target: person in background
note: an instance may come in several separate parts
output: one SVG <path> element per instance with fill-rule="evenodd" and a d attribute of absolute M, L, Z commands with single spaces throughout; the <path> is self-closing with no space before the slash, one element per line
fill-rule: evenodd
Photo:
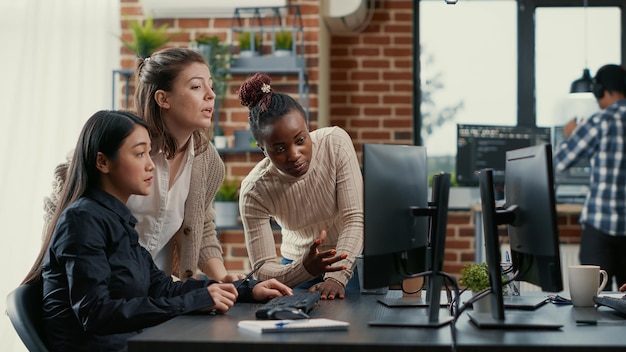
<path fill-rule="evenodd" d="M 609 283 L 605 289 L 612 290 L 614 277 L 617 284 L 626 282 L 626 242 L 626 166 L 626 72 L 622 66 L 610 64 L 600 68 L 593 79 L 593 92 L 601 111 L 577 125 L 576 121 L 569 122 L 564 129 L 564 134 L 567 138 L 558 146 L 554 156 L 554 163 L 556 171 L 563 171 L 582 159 L 590 159 L 591 173 L 588 192 L 579 221 L 582 227 L 579 258 L 581 264 L 599 265 L 609 274 Z"/>
<path fill-rule="evenodd" d="M 139 234 L 139 243 L 148 250 L 159 268 L 183 280 L 202 272 L 208 277 L 223 282 L 231 282 L 245 276 L 238 273 L 228 273 L 223 262 L 222 249 L 218 240 L 214 220 L 213 199 L 225 176 L 225 167 L 217 151 L 207 138 L 207 131 L 212 127 L 215 99 L 212 76 L 206 61 L 198 52 L 185 48 L 168 48 L 156 52 L 146 59 L 138 59 L 135 71 L 136 83 L 134 102 L 138 115 L 147 122 L 153 145 L 151 155 L 155 163 L 154 180 L 150 194 L 146 196 L 130 196 L 127 205 L 138 221 L 136 228 Z M 53 213 L 68 164 L 60 164 L 55 171 L 54 192 L 45 202 L 48 221 Z"/>
<path fill-rule="evenodd" d="M 23 284 L 43 279 L 43 327 L 46 343 L 52 351 L 125 351 L 127 340 L 144 328 L 158 324 L 178 315 L 203 309 L 226 313 L 236 300 L 261 300 L 291 294 L 291 289 L 275 280 L 262 282 L 242 281 L 236 285 L 190 279 L 177 282 L 156 267 L 150 255 L 138 242 L 138 234 L 134 227 L 137 221 L 125 204 L 131 195 L 148 195 L 151 191 L 155 166 L 150 157 L 151 143 L 146 123 L 131 113 L 115 111 L 98 111 L 85 123 L 74 151 L 64 187 L 38 257 Z"/>
<path fill-rule="evenodd" d="M 242 83 L 238 94 L 241 104 L 249 108 L 249 124 L 253 135 L 266 157 L 255 166 L 242 182 L 240 193 L 240 209 L 249 257 L 253 265 L 261 261 L 267 261 L 258 273 L 259 278 L 275 278 L 288 285 L 320 291 L 322 299 L 344 298 L 346 288 L 358 290 L 358 278 L 353 273 L 356 258 L 363 250 L 363 181 L 356 153 L 349 135 L 339 127 L 322 128 L 309 133 L 305 112 L 301 105 L 288 95 L 275 92 L 270 85 L 270 77 L 264 74 L 257 73 Z M 270 221 L 271 217 L 281 226 L 282 240 L 281 246 L 282 264 L 276 260 L 276 248 Z"/>

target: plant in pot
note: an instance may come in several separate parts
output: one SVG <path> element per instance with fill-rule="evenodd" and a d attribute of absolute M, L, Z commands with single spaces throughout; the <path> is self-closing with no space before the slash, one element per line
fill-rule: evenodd
<path fill-rule="evenodd" d="M 216 213 L 215 222 L 217 227 L 222 227 L 237 226 L 239 213 L 238 200 L 240 184 L 238 179 L 226 178 L 221 185 L 218 190 L 215 197 L 214 206 Z"/>
<path fill-rule="evenodd" d="M 248 31 L 244 31 L 239 34 L 238 39 L 239 46 L 240 50 L 240 57 L 249 57 L 258 56 L 261 50 L 261 38 L 260 34 L 254 34 L 254 48 L 252 41 L 252 33 Z"/>
<path fill-rule="evenodd" d="M 291 31 L 279 31 L 275 33 L 274 41 L 275 47 L 274 56 L 287 56 L 292 55 L 293 35 Z"/>
<path fill-rule="evenodd" d="M 223 131 L 219 125 L 219 105 L 225 98 L 228 87 L 228 82 L 232 77 L 230 69 L 233 59 L 230 53 L 230 46 L 221 42 L 217 36 L 210 36 L 201 35 L 196 40 L 196 44 L 194 48 L 205 58 L 209 66 L 213 80 L 213 89 L 216 95 L 213 118 L 213 133 L 212 137 L 214 144 L 218 148 L 227 148 L 227 143 Z"/>
<path fill-rule="evenodd" d="M 488 264 L 484 262 L 482 263 L 467 263 L 464 268 L 462 268 L 460 272 L 461 276 L 459 283 L 464 286 L 474 294 L 490 287 L 489 280 Z M 480 312 L 490 312 L 490 303 L 489 296 L 486 296 L 473 303 L 474 310 Z M 503 286 L 503 294 L 507 294 L 507 288 Z M 502 280 L 505 281 L 505 276 L 502 274 Z"/>
<path fill-rule="evenodd" d="M 166 23 L 156 28 L 152 18 L 146 18 L 145 21 L 129 21 L 129 27 L 132 31 L 133 41 L 125 41 L 124 39 L 120 38 L 124 46 L 136 54 L 139 58 L 145 58 L 149 56 L 158 49 L 169 42 L 174 35 L 167 34 L 168 24 Z"/>

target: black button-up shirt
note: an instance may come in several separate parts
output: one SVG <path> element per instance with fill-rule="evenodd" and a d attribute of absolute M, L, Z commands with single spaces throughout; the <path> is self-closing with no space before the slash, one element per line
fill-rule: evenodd
<path fill-rule="evenodd" d="M 214 305 L 206 287 L 215 281 L 202 281 L 190 279 L 184 282 L 175 282 L 167 275 L 156 267 L 150 255 L 138 242 L 138 235 L 134 227 L 136 221 L 125 204 L 109 194 L 98 190 L 90 191 L 67 208 L 60 217 L 43 263 L 43 313 L 45 332 L 48 345 L 58 351 L 125 351 L 127 339 L 137 333 L 143 328 L 155 325 L 181 314 Z M 240 299 L 250 299 L 252 283 L 240 289 Z"/>

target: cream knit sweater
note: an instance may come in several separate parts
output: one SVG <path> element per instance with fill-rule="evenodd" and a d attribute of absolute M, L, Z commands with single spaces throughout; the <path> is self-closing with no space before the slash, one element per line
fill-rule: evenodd
<path fill-rule="evenodd" d="M 337 127 L 319 129 L 310 133 L 312 141 L 312 155 L 308 173 L 298 178 L 280 172 L 267 157 L 259 162 L 242 182 L 240 194 L 240 210 L 245 232 L 246 245 L 251 262 L 255 264 L 262 260 L 267 261 L 256 274 L 262 281 L 273 277 L 290 286 L 295 286 L 313 278 L 303 266 L 302 261 L 312 243 L 319 237 L 323 228 L 327 229 L 327 237 L 320 247 L 320 251 L 336 248 L 338 254 L 347 253 L 348 257 L 334 265 L 345 265 L 348 270 L 324 274 L 344 284 L 351 278 L 356 256 L 361 253 L 363 246 L 363 181 L 357 157 L 350 137 L 345 131 Z M 290 265 L 281 265 L 277 257 L 276 247 L 270 223 L 270 216 L 281 226 L 282 242 L 280 250 L 283 257 L 293 260 Z"/>

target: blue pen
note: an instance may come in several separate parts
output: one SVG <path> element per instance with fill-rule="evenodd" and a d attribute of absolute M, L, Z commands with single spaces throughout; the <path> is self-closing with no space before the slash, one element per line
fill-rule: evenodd
<path fill-rule="evenodd" d="M 280 328 L 284 327 L 286 325 L 290 323 L 288 322 L 280 321 L 275 324 L 275 327 Z"/>
<path fill-rule="evenodd" d="M 308 319 L 304 319 L 306 320 L 301 320 L 295 321 L 291 320 L 281 321 L 276 322 L 274 326 L 278 328 L 282 328 L 288 325 L 296 324 L 300 324 L 307 323 L 308 321 Z"/>

